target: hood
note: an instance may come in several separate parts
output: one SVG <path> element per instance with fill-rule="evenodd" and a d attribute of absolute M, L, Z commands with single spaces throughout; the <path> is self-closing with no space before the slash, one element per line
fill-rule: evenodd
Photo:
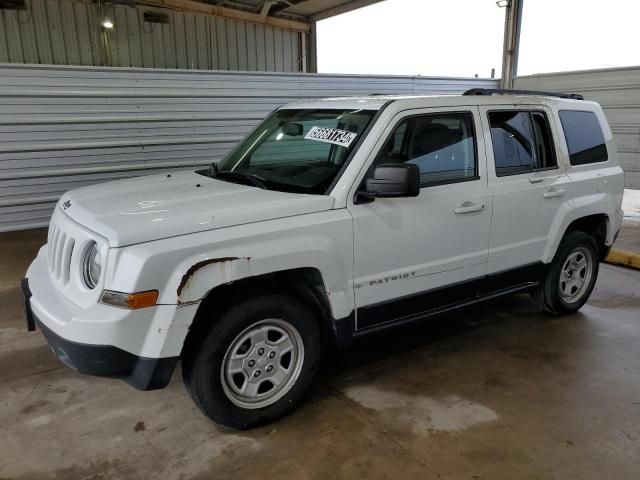
<path fill-rule="evenodd" d="M 118 247 L 180 235 L 250 223 L 328 210 L 333 207 L 333 199 L 328 196 L 296 194 L 266 190 L 209 178 L 193 172 L 169 173 L 104 183 L 73 190 L 62 196 L 57 208 L 61 208 L 74 220 L 108 239 L 110 246 Z"/>

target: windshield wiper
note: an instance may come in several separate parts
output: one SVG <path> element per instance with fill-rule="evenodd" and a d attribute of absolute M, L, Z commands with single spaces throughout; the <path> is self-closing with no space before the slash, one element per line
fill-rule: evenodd
<path fill-rule="evenodd" d="M 248 182 L 257 187 L 263 189 L 268 189 L 266 184 L 267 180 L 262 177 L 255 174 L 240 172 L 236 172 L 229 170 L 218 170 L 217 167 L 210 167 L 208 174 L 212 178 L 224 178 L 248 181 Z"/>

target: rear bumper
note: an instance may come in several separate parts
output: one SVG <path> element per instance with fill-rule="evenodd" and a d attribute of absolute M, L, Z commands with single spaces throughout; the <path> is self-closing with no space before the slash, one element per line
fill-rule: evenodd
<path fill-rule="evenodd" d="M 95 345 L 76 342 L 65 339 L 54 332 L 43 323 L 33 311 L 31 307 L 31 292 L 28 279 L 24 279 L 21 284 L 24 297 L 25 313 L 28 329 L 33 330 L 37 326 L 42 332 L 58 359 L 67 366 L 81 373 L 97 376 L 122 379 L 132 386 L 140 390 L 148 390 L 164 388 L 169 383 L 179 357 L 152 358 L 140 357 L 114 346 L 106 345 Z"/>

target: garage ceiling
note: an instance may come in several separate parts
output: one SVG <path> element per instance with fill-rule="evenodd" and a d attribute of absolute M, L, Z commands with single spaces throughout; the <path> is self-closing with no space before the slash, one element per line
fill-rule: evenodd
<path fill-rule="evenodd" d="M 111 0 L 115 3 L 133 4 L 143 6 L 167 8 L 172 10 L 231 18 L 242 21 L 268 25 L 303 32 L 310 32 L 314 22 L 380 2 L 384 0 L 232 0 Z"/>
<path fill-rule="evenodd" d="M 222 6 L 229 8 L 235 8 L 271 16 L 280 17 L 303 17 L 309 20 L 316 21 L 370 5 L 383 0 L 235 0 L 231 1 L 225 0 L 199 0 L 207 3 Z"/>

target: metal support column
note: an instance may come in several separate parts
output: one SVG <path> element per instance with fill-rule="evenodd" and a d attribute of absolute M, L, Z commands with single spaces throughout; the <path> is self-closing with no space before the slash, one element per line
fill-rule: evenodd
<path fill-rule="evenodd" d="M 313 73 L 317 73 L 317 30 L 316 23 L 314 20 L 311 24 L 311 27 L 309 35 L 308 50 L 308 72 Z"/>
<path fill-rule="evenodd" d="M 501 85 L 501 89 L 509 89 L 513 88 L 513 79 L 517 74 L 517 69 L 521 27 L 523 0 L 506 0 L 506 4 L 504 36 Z M 498 6 L 502 6 L 501 2 L 497 2 Z"/>

